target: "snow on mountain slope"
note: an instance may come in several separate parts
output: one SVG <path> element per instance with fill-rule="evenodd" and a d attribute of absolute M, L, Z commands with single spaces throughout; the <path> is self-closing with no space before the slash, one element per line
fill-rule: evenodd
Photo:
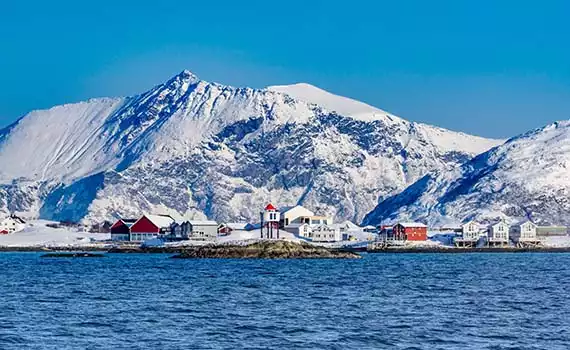
<path fill-rule="evenodd" d="M 113 161 L 114 154 L 106 154 L 98 152 L 102 147 L 105 141 L 97 131 L 101 128 L 105 120 L 123 103 L 123 99 L 93 99 L 86 102 L 59 106 L 43 111 L 35 111 L 30 113 L 5 130 L 9 130 L 0 140 L 0 181 L 9 182 L 13 179 L 22 177 L 34 180 L 41 180 L 66 177 L 78 178 L 87 175 L 92 172 L 105 169 L 108 163 Z"/>
<path fill-rule="evenodd" d="M 385 120 L 390 120 L 401 121 L 401 119 L 375 107 L 366 104 L 346 97 L 335 95 L 312 85 L 305 83 L 299 83 L 291 85 L 284 85 L 267 87 L 268 90 L 286 94 L 296 99 L 318 105 L 332 112 L 335 112 L 341 115 L 350 116 L 364 121 Z"/>
<path fill-rule="evenodd" d="M 167 212 L 177 216 L 204 217 L 221 220 L 257 220 L 257 209 L 269 200 L 285 205 L 302 203 L 338 218 L 359 221 L 378 201 L 402 189 L 430 171 L 456 166 L 499 142 L 406 121 L 369 106 L 319 90 L 319 94 L 328 96 L 327 109 L 304 97 L 299 98 L 271 89 L 238 88 L 202 81 L 187 70 L 142 95 L 121 99 L 100 99 L 33 112 L 0 132 L 0 164 L 11 164 L 25 158 L 24 165 L 2 167 L 2 183 L 0 187 L 0 211 L 25 211 L 47 219 L 101 221 L 124 215 L 135 216 L 143 212 Z M 346 113 L 330 112 L 331 106 Z M 372 113 L 373 117 L 363 118 L 365 113 Z"/>
<path fill-rule="evenodd" d="M 510 139 L 506 143 L 476 157 L 459 168 L 448 171 L 437 171 L 422 178 L 402 192 L 382 202 L 364 218 L 364 223 L 371 224 L 397 219 L 425 220 L 433 224 L 443 223 L 449 220 L 462 221 L 474 219 L 486 222 L 502 217 L 509 219 L 525 217 L 544 224 L 570 224 L 570 121 L 561 121 Z"/>
<path fill-rule="evenodd" d="M 418 138 L 435 145 L 443 152 L 458 151 L 473 154 L 479 154 L 505 141 L 502 140 L 489 139 L 452 131 L 426 124 L 410 122 L 380 109 L 346 97 L 336 95 L 309 84 L 303 83 L 298 83 L 291 85 L 283 85 L 266 87 L 269 90 L 287 94 L 296 99 L 321 106 L 327 110 L 333 112 L 367 122 L 382 121 L 387 124 L 399 124 L 404 126 L 409 130 L 410 136 L 409 140 L 414 140 L 414 134 L 419 134 Z"/>

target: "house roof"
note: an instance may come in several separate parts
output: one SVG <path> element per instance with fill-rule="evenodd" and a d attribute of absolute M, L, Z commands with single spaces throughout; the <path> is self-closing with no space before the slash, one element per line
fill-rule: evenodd
<path fill-rule="evenodd" d="M 249 223 L 223 223 L 222 225 L 229 228 L 233 230 L 245 230 L 245 229 L 248 224 Z"/>
<path fill-rule="evenodd" d="M 218 226 L 218 224 L 216 221 L 208 220 L 190 220 L 189 223 L 194 226 Z"/>
<path fill-rule="evenodd" d="M 17 223 L 24 224 L 25 224 L 25 221 L 21 218 L 15 215 L 11 215 L 11 216 L 5 218 L 1 220 L 2 222 L 10 219 Z"/>
<path fill-rule="evenodd" d="M 427 228 L 427 225 L 423 224 L 424 223 L 414 222 L 399 222 L 401 223 L 397 223 L 397 225 L 400 225 L 404 227 L 418 227 Z"/>
<path fill-rule="evenodd" d="M 490 223 L 487 227 L 494 227 L 500 224 L 502 224 L 508 226 L 508 225 L 505 221 L 505 220 L 500 219 L 502 220 L 496 220 Z"/>
<path fill-rule="evenodd" d="M 259 223 L 248 223 L 245 228 L 245 229 L 249 231 L 252 230 L 261 228 L 261 224 Z"/>
<path fill-rule="evenodd" d="M 290 206 L 282 207 L 281 209 L 281 213 L 284 214 L 293 209 L 297 208 L 301 208 L 305 210 L 310 213 L 312 214 L 308 216 L 314 216 L 314 212 L 300 205 L 296 205 L 294 206 Z"/>
<path fill-rule="evenodd" d="M 306 223 L 292 223 L 288 225 L 285 227 L 290 228 L 297 228 L 305 225 L 312 226 Z"/>
<path fill-rule="evenodd" d="M 350 229 L 356 229 L 360 228 L 359 226 L 348 220 L 347 220 L 339 224 L 345 226 Z"/>
<path fill-rule="evenodd" d="M 311 225 L 310 224 L 311 228 L 319 230 L 320 229 L 335 230 L 339 229 L 333 225 L 322 224 L 318 224 L 316 225 Z"/>
<path fill-rule="evenodd" d="M 530 220 L 528 219 L 522 219 L 517 221 L 516 221 L 512 223 L 512 226 L 518 226 L 522 225 L 526 223 L 530 223 L 535 226 L 538 226 Z"/>
<path fill-rule="evenodd" d="M 465 222 L 461 224 L 460 223 L 460 227 L 462 227 L 466 226 L 470 224 L 474 224 L 480 226 L 480 225 L 477 221 L 473 220 L 470 220 Z"/>
<path fill-rule="evenodd" d="M 154 225 L 160 228 L 164 227 L 168 227 L 174 222 L 173 218 L 167 215 L 145 215 Z"/>
<path fill-rule="evenodd" d="M 266 212 L 268 210 L 277 210 L 277 209 L 272 203 L 268 203 L 265 208 Z"/>
<path fill-rule="evenodd" d="M 280 208 L 280 212 L 283 213 L 285 213 L 295 207 L 297 206 L 281 206 Z"/>

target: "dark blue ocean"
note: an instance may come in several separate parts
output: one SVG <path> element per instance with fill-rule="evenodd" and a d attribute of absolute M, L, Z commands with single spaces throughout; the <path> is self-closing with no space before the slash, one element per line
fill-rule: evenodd
<path fill-rule="evenodd" d="M 359 260 L 185 260 L 169 259 L 167 255 L 142 255 L 118 254 L 99 259 L 40 259 L 40 253 L 0 253 L 0 349 L 358 349 L 570 349 L 570 254 L 370 254 Z"/>

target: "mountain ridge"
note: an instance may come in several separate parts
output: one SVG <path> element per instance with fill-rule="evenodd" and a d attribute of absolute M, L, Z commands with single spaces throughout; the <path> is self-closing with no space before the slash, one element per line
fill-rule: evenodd
<path fill-rule="evenodd" d="M 457 222 L 476 220 L 483 222 L 490 222 L 500 218 L 510 221 L 526 218 L 540 224 L 570 224 L 570 202 L 567 197 L 570 192 L 569 172 L 570 166 L 570 120 L 556 122 L 511 138 L 503 144 L 493 148 L 450 172 L 431 172 L 400 193 L 386 199 L 364 218 L 365 223 L 374 224 L 385 220 L 412 219 L 426 221 L 436 225 L 451 220 Z"/>
<path fill-rule="evenodd" d="M 49 219 L 96 222 L 121 216 L 156 211 L 182 216 L 208 217 L 220 220 L 255 220 L 258 214 L 253 210 L 268 200 L 284 204 L 304 203 L 338 218 L 359 221 L 380 199 L 396 192 L 431 170 L 455 166 L 501 141 L 481 138 L 404 120 L 398 117 L 364 120 L 330 111 L 318 104 L 268 89 L 239 88 L 203 81 L 189 71 L 183 71 L 166 82 L 133 97 L 96 99 L 33 112 L 21 118 L 17 125 L 0 131 L 0 162 L 9 165 L 26 158 L 23 164 L 1 170 L 0 211 L 9 212 L 16 208 Z M 32 195 L 29 185 L 36 189 Z"/>

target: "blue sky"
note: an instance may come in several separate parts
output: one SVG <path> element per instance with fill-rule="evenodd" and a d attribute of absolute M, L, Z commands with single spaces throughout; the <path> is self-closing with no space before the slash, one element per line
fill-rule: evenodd
<path fill-rule="evenodd" d="M 334 93 L 358 99 L 406 118 L 489 137 L 507 137 L 553 121 L 570 118 L 570 25 L 567 20 L 570 10 L 569 1 L 480 0 L 476 1 L 334 1 L 173 1 L 55 1 L 4 2 L 0 15 L 0 126 L 5 126 L 29 110 L 101 96 L 129 95 L 142 92 L 186 68 L 206 80 L 241 86 L 263 87 L 269 85 L 308 82 Z"/>

